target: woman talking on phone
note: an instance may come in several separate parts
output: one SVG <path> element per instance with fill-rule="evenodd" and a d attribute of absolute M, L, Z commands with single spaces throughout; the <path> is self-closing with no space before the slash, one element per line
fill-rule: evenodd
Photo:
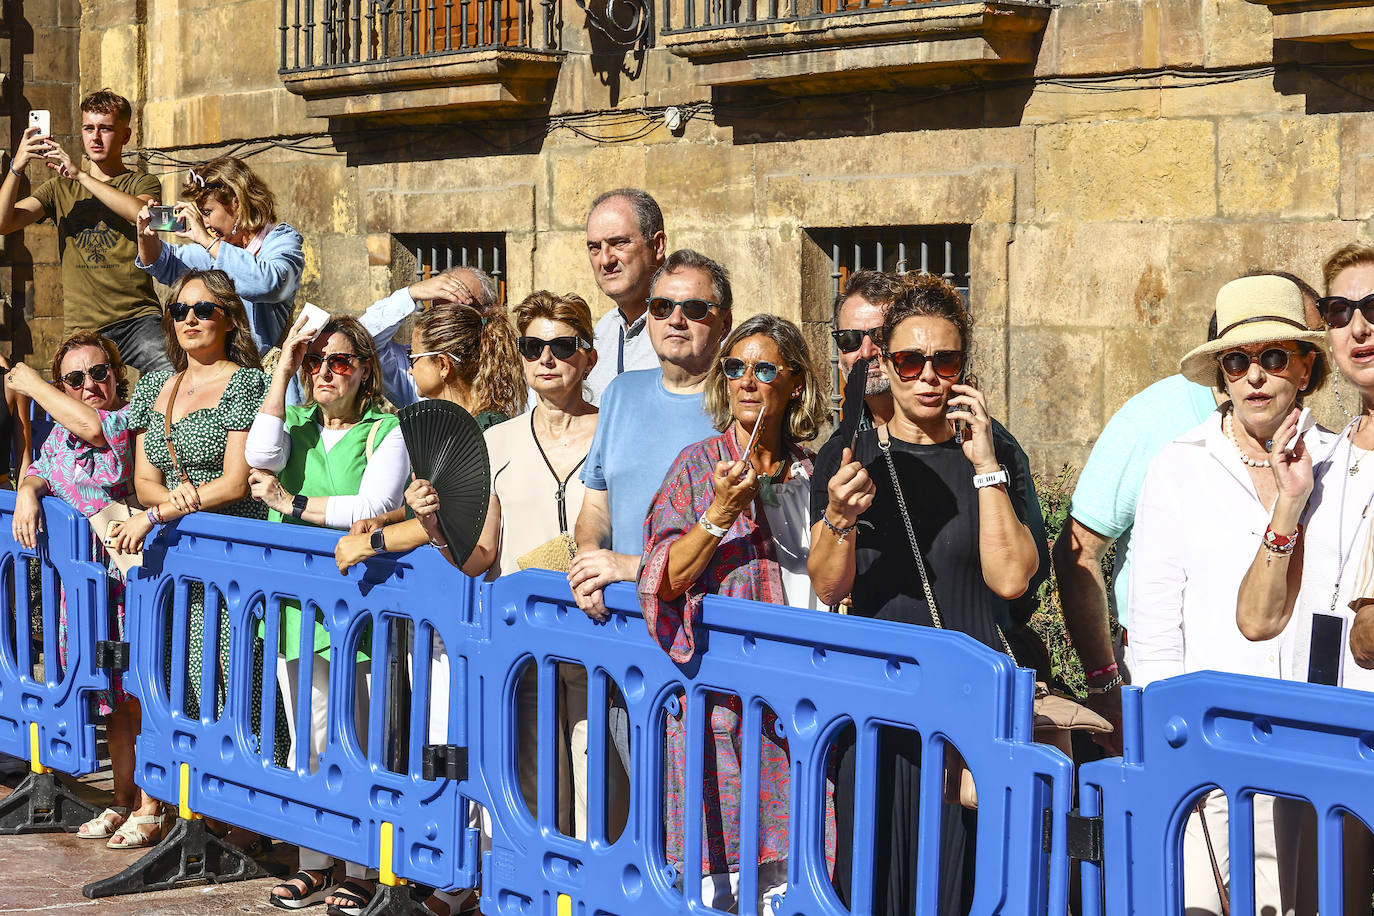
<path fill-rule="evenodd" d="M 171 209 L 179 227 L 172 234 L 188 243 L 177 247 L 159 240 L 151 208 L 145 206 L 137 218 L 138 257 L 135 263 L 163 284 L 171 285 L 188 270 L 221 270 L 230 278 L 246 310 L 256 348 L 263 353 L 277 346 L 287 327 L 304 264 L 302 235 L 290 225 L 277 219 L 275 196 L 262 179 L 240 160 L 225 155 L 190 171 L 178 201 Z"/>
<path fill-rule="evenodd" d="M 881 327 L 882 364 L 892 389 L 894 412 L 890 422 L 858 433 L 853 446 L 835 437 L 821 449 L 812 483 L 810 575 L 820 601 L 833 606 L 852 596 L 852 615 L 962 631 L 996 650 L 1005 649 L 996 609 L 1024 593 L 1039 564 L 1036 544 L 1027 525 L 1029 477 L 1020 467 L 1011 436 L 995 437 L 985 399 L 967 372 L 971 320 L 958 291 L 940 276 L 904 274 Z M 872 913 L 876 916 L 913 912 L 916 906 L 915 842 L 922 760 L 919 738 L 909 731 L 886 730 L 879 737 L 876 848 Z M 939 914 L 964 914 L 971 900 L 975 813 L 947 803 L 940 829 Z M 839 898 L 848 905 L 858 894 L 851 885 L 855 747 L 841 740 L 835 806 L 838 843 L 834 879 Z"/>

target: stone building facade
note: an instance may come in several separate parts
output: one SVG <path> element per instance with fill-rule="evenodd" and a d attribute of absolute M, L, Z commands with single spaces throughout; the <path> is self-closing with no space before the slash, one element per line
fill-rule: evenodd
<path fill-rule="evenodd" d="M 471 254 L 496 247 L 509 301 L 537 288 L 579 292 L 603 310 L 582 249 L 587 204 L 600 191 L 623 184 L 647 188 L 664 205 L 670 247 L 695 246 L 731 268 L 740 315 L 768 310 L 805 322 L 825 351 L 834 278 L 856 266 L 925 264 L 967 284 L 976 324 L 976 368 L 993 406 L 1044 471 L 1080 462 L 1108 416 L 1132 393 L 1175 370 L 1179 356 L 1202 339 L 1217 287 L 1248 269 L 1281 267 L 1317 281 L 1323 255 L 1348 240 L 1366 238 L 1374 211 L 1374 80 L 1369 69 L 1374 13 L 1366 3 L 1326 10 L 1311 2 L 1271 8 L 1246 0 L 1081 0 L 854 6 L 847 0 L 599 0 L 394 0 L 388 5 L 340 0 L 29 0 L 8 28 L 6 108 L 12 149 L 28 107 L 53 109 L 55 124 L 73 124 L 79 92 L 107 85 L 135 100 L 135 147 L 172 196 L 188 164 L 237 149 L 277 191 L 281 215 L 306 235 L 305 298 L 336 311 L 356 311 L 415 275 L 434 246 Z M 62 326 L 54 233 L 42 224 L 7 240 L 0 286 L 14 300 L 6 317 L 15 353 L 47 356 Z"/>

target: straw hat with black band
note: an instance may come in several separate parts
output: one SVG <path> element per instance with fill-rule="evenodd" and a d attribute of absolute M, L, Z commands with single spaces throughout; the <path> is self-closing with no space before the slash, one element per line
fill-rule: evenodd
<path fill-rule="evenodd" d="M 1231 350 L 1261 343 L 1291 341 L 1311 344 L 1319 352 L 1325 340 L 1325 331 L 1310 329 L 1306 323 L 1302 292 L 1292 281 L 1272 274 L 1239 278 L 1228 283 L 1219 290 L 1216 300 L 1218 336 L 1191 351 L 1180 361 L 1180 372 L 1191 381 L 1210 388 L 1216 386 L 1218 378 L 1218 356 Z"/>

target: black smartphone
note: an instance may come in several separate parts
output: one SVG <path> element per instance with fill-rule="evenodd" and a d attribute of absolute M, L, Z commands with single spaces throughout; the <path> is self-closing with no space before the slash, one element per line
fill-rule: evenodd
<path fill-rule="evenodd" d="M 971 412 L 963 405 L 954 405 L 948 412 L 948 417 L 952 423 L 954 432 L 955 444 L 962 445 L 968 433 L 968 424 L 967 420 L 960 417 L 959 414 L 967 414 Z"/>
<path fill-rule="evenodd" d="M 1321 613 L 1313 614 L 1307 682 L 1339 686 L 1344 647 L 1346 620 L 1342 617 Z"/>

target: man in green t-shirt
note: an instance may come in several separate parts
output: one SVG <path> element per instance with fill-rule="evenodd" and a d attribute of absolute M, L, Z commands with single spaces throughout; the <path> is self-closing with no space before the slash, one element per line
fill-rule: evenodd
<path fill-rule="evenodd" d="M 65 333 L 95 328 L 116 343 L 125 362 L 144 372 L 173 368 L 166 357 L 160 323 L 160 308 L 149 273 L 136 266 L 135 219 L 144 205 L 160 200 L 161 186 L 153 175 L 125 168 L 122 159 L 123 148 L 130 138 L 131 106 L 125 98 L 105 88 L 91 93 L 81 101 L 81 135 L 90 170 L 80 170 L 53 137 L 40 135 L 38 127 L 27 128 L 0 187 L 0 235 L 15 232 L 47 216 L 58 226 Z M 33 159 L 42 159 L 57 174 L 29 196 L 18 200 L 23 171 Z"/>

